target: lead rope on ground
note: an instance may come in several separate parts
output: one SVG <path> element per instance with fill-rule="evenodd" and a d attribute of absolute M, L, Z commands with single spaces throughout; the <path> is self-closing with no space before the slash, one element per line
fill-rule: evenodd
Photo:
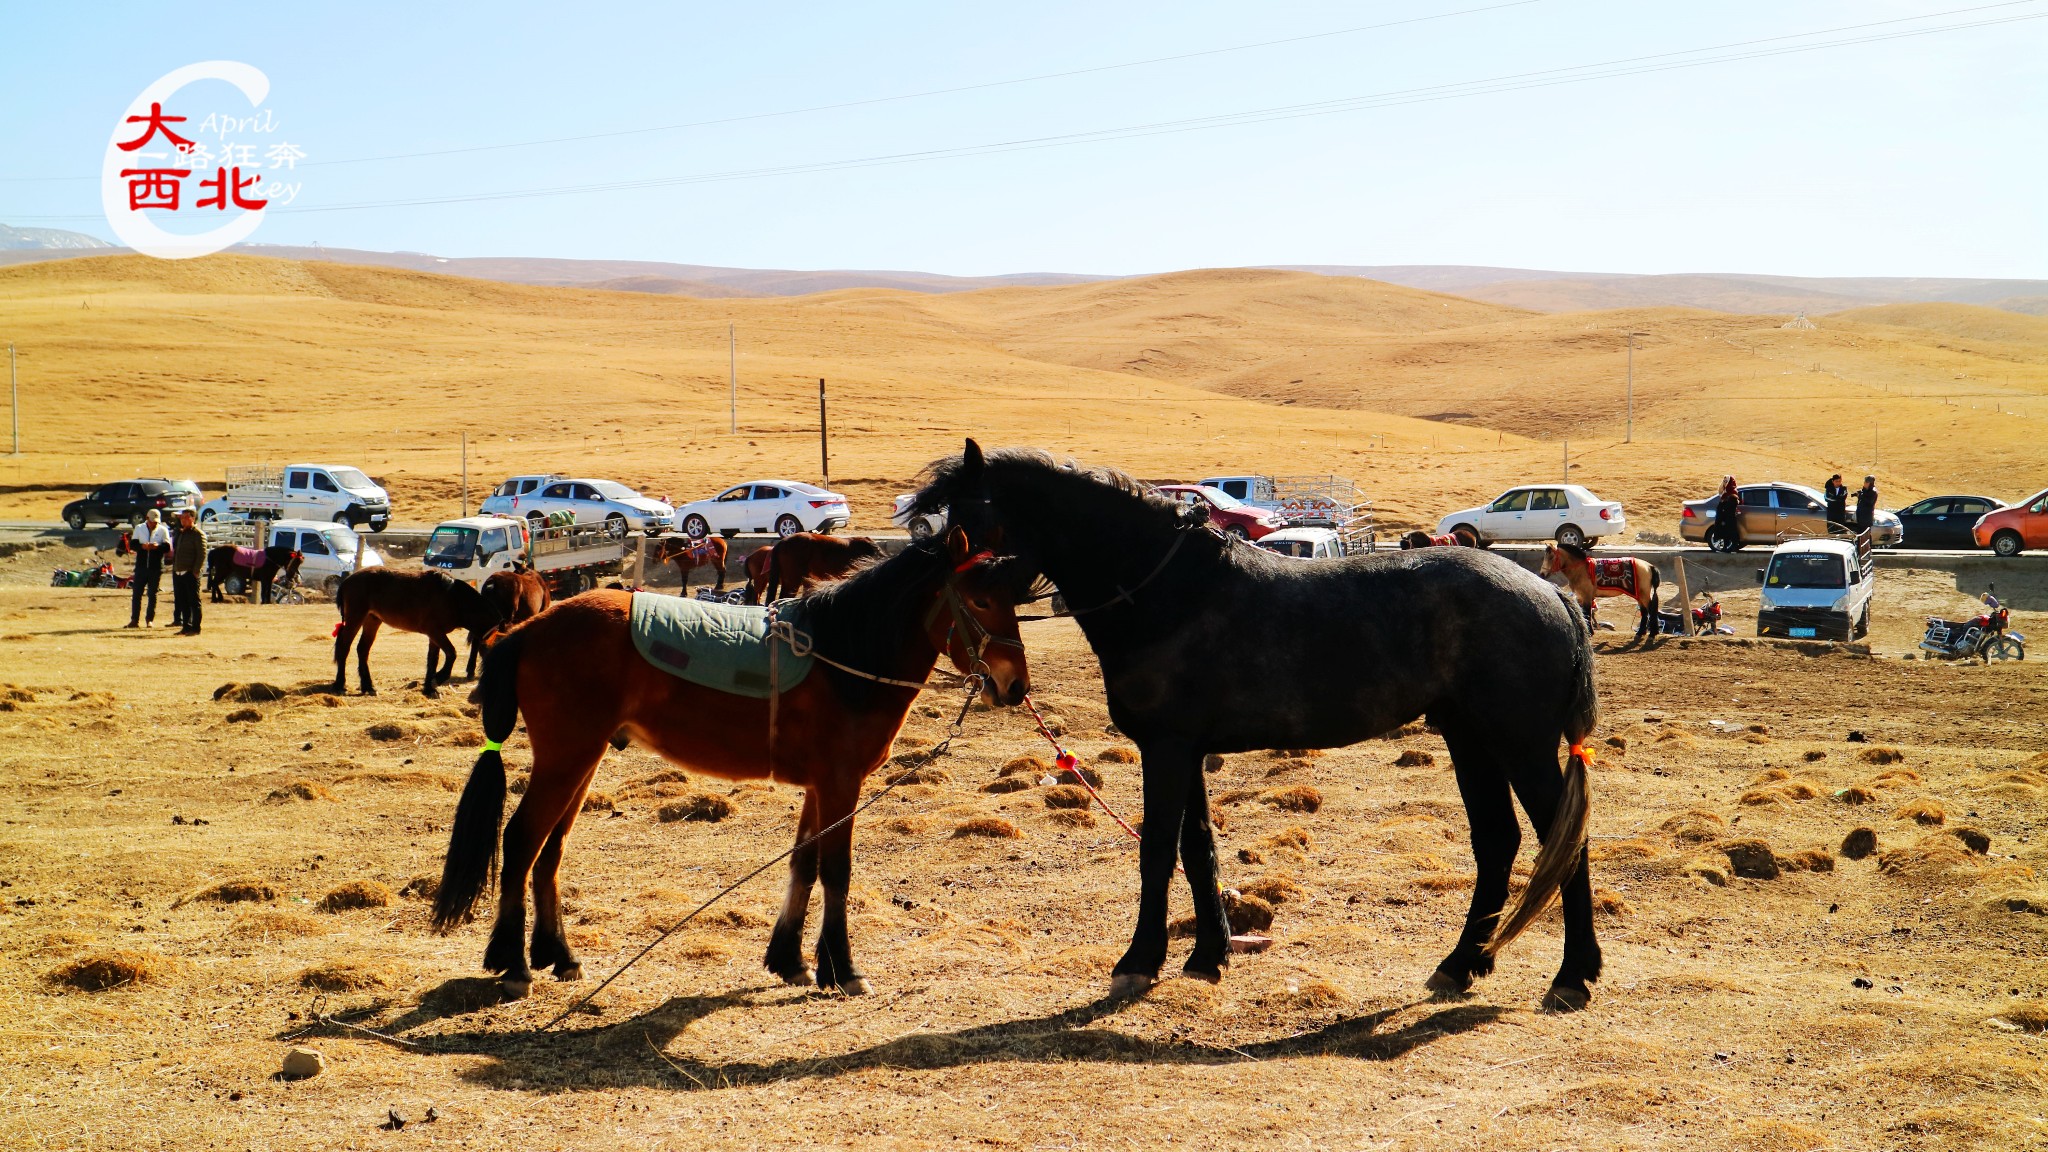
<path fill-rule="evenodd" d="M 679 921 L 665 929 L 581 998 L 526 1036 L 548 1032 L 586 1006 L 635 964 L 713 905 L 764 872 L 846 824 L 884 798 L 900 784 L 909 782 L 914 772 L 906 768 L 887 781 L 876 794 L 843 817 L 768 860 L 702 902 Z M 295 1039 L 315 1027 L 333 1027 L 414 1051 L 465 1054 L 493 1051 L 509 1045 L 522 1037 L 507 1037 L 498 1043 L 477 1048 L 445 1049 L 337 1019 L 320 1009 L 325 997 L 316 997 L 308 1011 L 309 1026 L 288 1038 Z M 964 733 L 964 720 L 986 680 L 979 669 L 966 677 L 962 705 L 943 740 L 921 754 L 924 765 L 947 753 L 952 742 Z"/>

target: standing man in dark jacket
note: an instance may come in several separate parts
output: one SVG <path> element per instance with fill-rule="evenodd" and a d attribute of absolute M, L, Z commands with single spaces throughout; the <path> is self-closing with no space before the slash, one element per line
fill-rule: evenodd
<path fill-rule="evenodd" d="M 178 623 L 182 625 L 179 636 L 199 635 L 203 610 L 199 586 L 208 551 L 205 533 L 195 524 L 193 511 L 188 508 L 179 512 L 179 529 L 174 541 L 171 557 L 174 606 L 174 614 Z"/>
<path fill-rule="evenodd" d="M 145 596 L 147 603 L 146 622 L 152 625 L 164 560 L 171 546 L 170 534 L 162 523 L 157 509 L 150 508 L 143 523 L 136 526 L 130 536 L 136 559 L 132 580 L 131 619 L 125 627 L 138 629 L 145 620 L 144 609 Z"/>
<path fill-rule="evenodd" d="M 1858 491 L 1856 499 L 1855 529 L 1860 533 L 1872 528 L 1878 497 L 1874 476 L 1866 476 L 1862 488 Z"/>
<path fill-rule="evenodd" d="M 1846 531 L 1849 525 L 1846 507 L 1848 490 L 1840 473 L 1831 476 L 1825 486 L 1826 519 L 1831 529 L 1838 527 Z"/>

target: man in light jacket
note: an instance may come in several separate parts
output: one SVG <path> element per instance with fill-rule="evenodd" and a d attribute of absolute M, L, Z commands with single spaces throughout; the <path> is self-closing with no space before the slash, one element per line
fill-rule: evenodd
<path fill-rule="evenodd" d="M 169 531 L 162 523 L 159 511 L 153 508 L 146 513 L 144 522 L 135 527 L 131 534 L 131 545 L 135 552 L 135 566 L 132 581 L 131 618 L 126 627 L 137 628 L 146 622 L 152 626 L 164 561 L 172 543 Z M 144 611 L 145 595 L 147 602 L 146 617 Z"/>
<path fill-rule="evenodd" d="M 208 543 L 205 534 L 194 521 L 193 511 L 188 508 L 179 512 L 179 529 L 172 547 L 171 562 L 175 618 L 182 625 L 179 636 L 199 635 L 202 616 L 200 588 L 200 576 L 206 562 Z"/>

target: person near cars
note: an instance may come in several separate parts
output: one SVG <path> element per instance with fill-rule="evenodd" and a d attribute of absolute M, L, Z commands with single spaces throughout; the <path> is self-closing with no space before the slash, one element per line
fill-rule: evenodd
<path fill-rule="evenodd" d="M 135 554 L 135 567 L 132 580 L 131 618 L 126 627 L 136 629 L 144 623 L 153 624 L 154 615 L 164 559 L 172 543 L 169 531 L 162 523 L 159 512 L 153 508 L 147 511 L 143 523 L 137 526 L 131 535 L 131 546 Z"/>
<path fill-rule="evenodd" d="M 1739 545 L 1741 541 L 1741 530 L 1740 526 L 1741 504 L 1737 481 L 1733 475 L 1726 475 L 1721 483 L 1716 505 L 1714 530 L 1734 545 Z"/>
<path fill-rule="evenodd" d="M 1846 508 L 1848 490 L 1841 474 L 1837 473 L 1831 476 L 1824 487 L 1826 520 L 1831 527 L 1839 527 L 1846 530 L 1849 524 Z"/>
<path fill-rule="evenodd" d="M 195 524 L 193 511 L 187 507 L 178 513 L 178 529 L 172 545 L 171 560 L 174 609 L 174 622 L 181 626 L 178 635 L 187 636 L 200 634 L 202 619 L 202 599 L 200 595 L 200 580 L 207 558 L 207 539 L 203 530 Z"/>
<path fill-rule="evenodd" d="M 1874 476 L 1866 475 L 1862 488 L 1856 494 L 1856 509 L 1854 527 L 1859 532 L 1868 530 L 1873 526 L 1878 495 Z"/>

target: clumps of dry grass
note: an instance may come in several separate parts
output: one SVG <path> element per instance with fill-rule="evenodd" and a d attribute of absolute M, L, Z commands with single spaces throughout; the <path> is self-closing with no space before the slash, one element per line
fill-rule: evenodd
<path fill-rule="evenodd" d="M 1290 978 L 1280 988 L 1261 993 L 1255 999 L 1263 1007 L 1284 1012 L 1323 1011 L 1345 1008 L 1351 1004 L 1351 999 L 1339 989 L 1326 981 L 1315 978 L 1300 979 Z"/>
<path fill-rule="evenodd" d="M 1035 786 L 1035 779 L 1019 775 L 1013 776 L 1002 776 L 982 786 L 980 791 L 990 794 L 1000 795 L 1027 790 Z"/>
<path fill-rule="evenodd" d="M 880 828 L 897 835 L 909 836 L 922 834 L 930 829 L 930 821 L 924 816 L 909 815 L 893 817 L 880 821 Z"/>
<path fill-rule="evenodd" d="M 1697 878 L 1717 887 L 1724 887 L 1730 878 L 1727 863 L 1724 858 L 1698 857 L 1687 861 L 1683 866 L 1684 874 Z"/>
<path fill-rule="evenodd" d="M 347 773 L 336 778 L 335 783 L 340 785 L 361 784 L 373 784 L 403 787 L 430 787 L 446 792 L 460 792 L 464 781 L 452 776 L 419 769 L 370 769 Z"/>
<path fill-rule="evenodd" d="M 1991 843 L 1989 835 L 1976 826 L 1962 825 L 1948 829 L 1948 833 L 1959 841 L 1972 852 L 1981 855 L 1988 853 Z"/>
<path fill-rule="evenodd" d="M 1595 887 L 1593 894 L 1593 906 L 1596 914 L 1616 918 L 1627 915 L 1633 908 L 1617 893 L 1603 887 Z"/>
<path fill-rule="evenodd" d="M 616 805 L 613 797 L 602 791 L 592 789 L 586 793 L 579 807 L 580 813 L 607 812 L 615 810 Z"/>
<path fill-rule="evenodd" d="M 0 686 L 0 701 L 12 703 L 34 703 L 38 698 L 34 691 L 10 684 Z"/>
<path fill-rule="evenodd" d="M 1076 765 L 1075 769 L 1061 769 L 1054 778 L 1059 785 L 1079 785 L 1084 781 L 1091 787 L 1100 788 L 1103 783 L 1103 776 L 1095 769 L 1084 766 Z"/>
<path fill-rule="evenodd" d="M 1090 794 L 1084 789 L 1075 785 L 1057 785 L 1046 790 L 1043 796 L 1043 801 L 1048 808 L 1059 809 L 1087 809 L 1092 802 Z"/>
<path fill-rule="evenodd" d="M 1904 758 L 1904 753 L 1894 747 L 1882 745 L 1873 745 L 1859 751 L 1856 758 L 1863 763 L 1873 765 L 1886 765 L 1900 763 Z"/>
<path fill-rule="evenodd" d="M 411 878 L 400 890 L 400 895 L 405 898 L 423 901 L 431 901 L 437 897 L 441 878 L 431 875 L 421 875 Z"/>
<path fill-rule="evenodd" d="M 1287 872 L 1277 871 L 1261 878 L 1242 889 L 1244 895 L 1256 897 L 1275 907 L 1288 903 L 1306 900 L 1309 894 L 1307 889 L 1300 884 Z"/>
<path fill-rule="evenodd" d="M 657 812 L 658 821 L 665 823 L 680 822 L 719 822 L 731 816 L 735 809 L 728 799 L 709 792 L 698 792 L 662 805 Z"/>
<path fill-rule="evenodd" d="M 1785 803 L 1784 797 L 1774 789 L 1752 789 L 1742 793 L 1738 798 L 1738 803 L 1745 806 L 1770 807 L 1783 807 Z"/>
<path fill-rule="evenodd" d="M 1727 858 L 1731 872 L 1739 877 L 1763 880 L 1776 880 L 1781 870 L 1777 856 L 1765 841 L 1753 838 L 1720 841 L 1714 848 Z"/>
<path fill-rule="evenodd" d="M 1006 762 L 999 771 L 999 777 L 1022 776 L 1034 782 L 1039 779 L 1053 773 L 1055 766 L 1039 757 L 1027 755 L 1016 757 Z"/>
<path fill-rule="evenodd" d="M 1419 749 L 1405 749 L 1393 760 L 1393 766 L 1402 768 L 1429 767 L 1435 765 L 1435 757 L 1431 752 Z"/>
<path fill-rule="evenodd" d="M 1305 830 L 1298 827 L 1291 826 L 1280 831 L 1268 834 L 1260 839 L 1259 846 L 1272 849 L 1287 849 L 1307 854 L 1312 849 L 1314 842 L 1312 835 Z"/>
<path fill-rule="evenodd" d="M 358 880 L 344 883 L 329 891 L 317 905 L 323 912 L 336 913 L 371 908 L 387 907 L 395 897 L 388 887 L 376 881 Z"/>
<path fill-rule="evenodd" d="M 1059 809 L 1049 813 L 1048 818 L 1051 823 L 1062 828 L 1082 829 L 1093 828 L 1098 824 L 1092 812 L 1084 809 Z"/>
<path fill-rule="evenodd" d="M 1681 728 L 1668 724 L 1660 727 L 1653 735 L 1652 740 L 1655 744 L 1681 750 L 1697 748 L 1698 740 L 1690 733 Z"/>
<path fill-rule="evenodd" d="M 1862 786 L 1851 786 L 1837 791 L 1833 795 L 1834 799 L 1840 802 L 1854 806 L 1858 806 L 1872 802 L 1878 798 L 1877 793 L 1870 789 Z"/>
<path fill-rule="evenodd" d="M 1778 866 L 1785 871 L 1822 872 L 1833 872 L 1835 865 L 1835 857 L 1824 849 L 1810 848 L 1777 857 Z"/>
<path fill-rule="evenodd" d="M 1740 804 L 1752 806 L 1782 806 L 1787 803 L 1810 800 L 1820 795 L 1820 788 L 1808 779 L 1792 778 L 1782 769 L 1771 769 L 1775 777 L 1767 776 L 1775 781 L 1767 787 L 1755 788 L 1745 792 L 1738 798 Z"/>
<path fill-rule="evenodd" d="M 1719 838 L 1726 824 L 1717 814 L 1696 809 L 1678 813 L 1666 818 L 1658 828 L 1677 842 L 1694 844 L 1707 842 Z"/>
<path fill-rule="evenodd" d="M 1296 785 L 1290 787 L 1271 789 L 1258 793 L 1257 801 L 1279 811 L 1293 813 L 1312 814 L 1318 811 L 1324 802 L 1322 794 L 1316 788 L 1306 785 Z"/>
<path fill-rule="evenodd" d="M 46 976 L 52 984 L 76 991 L 95 993 L 151 982 L 168 974 L 171 962 L 163 956 L 123 950 L 105 950 L 77 957 L 50 971 Z"/>
<path fill-rule="evenodd" d="M 444 738 L 444 742 L 450 746 L 462 748 L 479 747 L 485 742 L 484 734 L 474 729 L 465 728 L 450 733 Z"/>
<path fill-rule="evenodd" d="M 319 783 L 303 779 L 297 779 L 271 791 L 265 798 L 266 803 L 280 804 L 296 801 L 331 801 L 335 799 L 331 791 Z"/>
<path fill-rule="evenodd" d="M 1936 834 L 1925 837 L 1914 845 L 1886 850 L 1878 856 L 1878 870 L 1884 875 L 1904 879 L 1925 879 L 1938 878 L 1957 870 L 1977 868 L 1976 856 L 1950 836 Z"/>
<path fill-rule="evenodd" d="M 276 900 L 280 894 L 278 890 L 266 881 L 253 878 L 239 878 L 218 883 L 203 889 L 189 897 L 178 901 L 174 907 L 190 902 L 201 901 L 222 904 L 230 904 L 248 902 L 267 902 Z"/>
<path fill-rule="evenodd" d="M 720 911 L 710 912 L 698 918 L 694 923 L 712 927 L 747 930 L 769 927 L 771 922 L 759 914 L 743 909 L 730 907 Z"/>
<path fill-rule="evenodd" d="M 1859 826 L 1846 834 L 1839 849 L 1840 856 L 1852 860 L 1861 860 L 1873 854 L 1878 849 L 1878 839 L 1875 830 L 1867 826 Z"/>
<path fill-rule="evenodd" d="M 1139 762 L 1140 756 L 1136 749 L 1128 746 L 1119 745 L 1106 748 L 1095 756 L 1097 763 L 1127 765 Z"/>
<path fill-rule="evenodd" d="M 297 911 L 270 909 L 261 909 L 238 916 L 227 929 L 230 936 L 246 939 L 280 939 L 323 935 L 329 931 L 329 926 L 316 918 Z"/>
<path fill-rule="evenodd" d="M 1812 763 L 1820 761 L 1826 758 L 1828 754 L 1825 750 L 1815 749 L 1809 749 L 1802 753 L 1803 760 L 1808 763 Z"/>
<path fill-rule="evenodd" d="M 1005 819 L 994 817 L 978 817 L 967 820 L 956 827 L 951 836 L 955 839 L 975 838 L 1014 839 L 1022 838 L 1023 833 L 1016 825 Z"/>
<path fill-rule="evenodd" d="M 1873 787 L 1893 787 L 1919 784 L 1923 781 L 1920 774 L 1910 769 L 1895 768 L 1876 774 L 1871 783 Z"/>
<path fill-rule="evenodd" d="M 261 682 L 242 683 L 230 682 L 217 687 L 212 694 L 213 700 L 241 704 L 272 702 L 283 699 L 289 694 L 287 690 L 272 684 Z"/>
<path fill-rule="evenodd" d="M 1660 849 L 1649 841 L 1637 838 L 1627 840 L 1591 845 L 1588 851 L 1590 860 L 1594 862 L 1606 862 L 1653 858 L 1659 854 Z"/>
<path fill-rule="evenodd" d="M 1626 752 L 1628 745 L 1628 741 L 1626 737 L 1619 735 L 1612 735 L 1603 740 L 1606 746 L 1619 752 Z"/>
<path fill-rule="evenodd" d="M 951 782 L 952 774 L 945 769 L 930 763 L 916 763 L 891 777 L 891 783 L 908 785 L 913 784 L 939 785 Z M 910 754 L 918 757 L 922 754 Z"/>
<path fill-rule="evenodd" d="M 1397 728 L 1380 734 L 1373 738 L 1384 740 L 1393 740 L 1426 735 L 1430 731 L 1425 720 L 1418 719 L 1409 722 Z"/>
<path fill-rule="evenodd" d="M 357 959 L 343 959 L 330 961 L 302 970 L 296 978 L 300 986 L 311 990 L 334 993 L 341 993 L 393 987 L 397 980 L 397 972 L 389 966 Z"/>
<path fill-rule="evenodd" d="M 1930 797 L 1921 797 L 1902 806 L 1893 814 L 1896 820 L 1910 820 L 1922 826 L 1939 826 L 1946 822 L 1946 810 L 1940 802 Z"/>
<path fill-rule="evenodd" d="M 1999 1017 L 2024 1032 L 2035 1034 L 2048 1033 L 2048 1001 L 2035 1000 L 2025 1004 L 2017 1005 L 1999 1013 Z"/>
<path fill-rule="evenodd" d="M 229 713 L 224 717 L 224 723 L 247 723 L 260 721 L 263 713 L 252 707 L 245 707 Z"/>

